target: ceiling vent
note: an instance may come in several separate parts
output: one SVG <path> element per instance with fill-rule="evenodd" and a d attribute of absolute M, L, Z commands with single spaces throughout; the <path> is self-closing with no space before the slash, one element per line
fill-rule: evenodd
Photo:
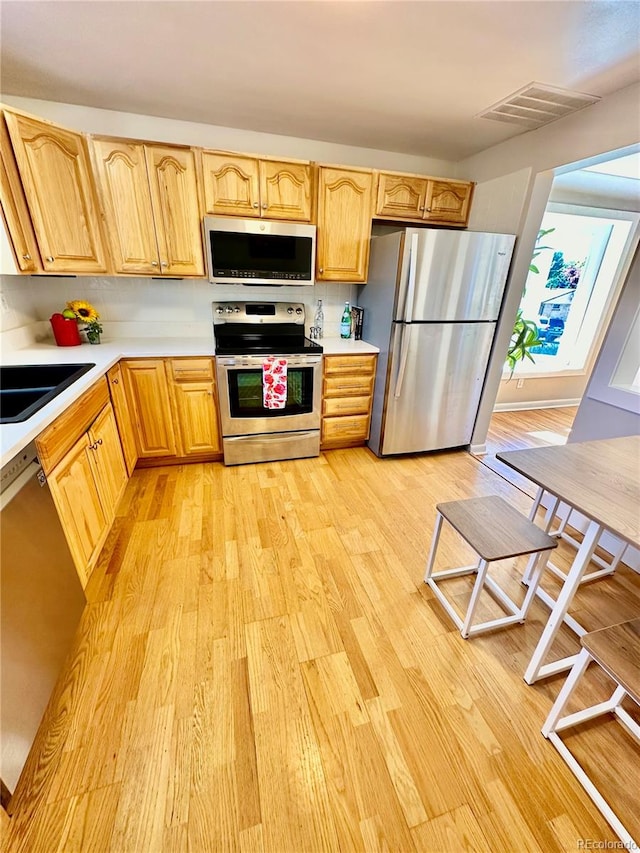
<path fill-rule="evenodd" d="M 476 117 L 517 125 L 530 130 L 536 129 L 597 102 L 600 97 L 533 82 L 477 115 Z"/>

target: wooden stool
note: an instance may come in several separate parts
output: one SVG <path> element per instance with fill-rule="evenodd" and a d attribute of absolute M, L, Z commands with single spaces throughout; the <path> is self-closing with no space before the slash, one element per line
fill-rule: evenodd
<path fill-rule="evenodd" d="M 533 598 L 542 572 L 551 551 L 558 543 L 498 496 L 489 496 L 438 504 L 436 523 L 424 580 L 430 587 L 465 638 L 486 631 L 524 621 Z M 521 606 L 517 605 L 488 574 L 488 563 L 522 555 L 538 553 L 537 564 L 531 574 L 528 590 Z M 479 556 L 478 564 L 434 573 L 433 570 L 443 519 L 448 522 Z M 465 575 L 477 573 L 469 604 L 463 621 L 437 585 L 435 581 Z M 471 626 L 482 588 L 486 585 L 488 591 L 510 615 Z"/>
<path fill-rule="evenodd" d="M 542 734 L 553 743 L 603 815 L 626 846 L 633 850 L 636 843 L 614 811 L 559 736 L 558 732 L 582 722 L 604 715 L 612 713 L 635 738 L 640 740 L 640 726 L 620 704 L 627 696 L 640 706 L 640 618 L 587 634 L 581 638 L 582 648 L 542 728 Z M 575 688 L 591 661 L 595 661 L 618 685 L 609 700 L 563 717 L 562 714 Z"/>

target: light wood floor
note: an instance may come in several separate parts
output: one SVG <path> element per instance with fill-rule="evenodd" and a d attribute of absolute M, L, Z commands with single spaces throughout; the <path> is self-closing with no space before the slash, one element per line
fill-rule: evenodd
<path fill-rule="evenodd" d="M 494 412 L 490 422 L 486 443 L 487 453 L 478 457 L 484 464 L 533 497 L 535 493 L 535 486 L 526 479 L 496 458 L 496 453 L 502 451 L 565 444 L 577 412 L 577 406 L 542 409 Z"/>
<path fill-rule="evenodd" d="M 527 687 L 521 677 L 548 611 L 537 601 L 527 624 L 464 642 L 421 580 L 437 501 L 495 493 L 527 512 L 531 500 L 464 451 L 381 461 L 365 449 L 330 452 L 315 459 L 228 468 L 216 463 L 135 472 L 123 499 L 116 524 L 89 587 L 90 598 L 68 666 L 56 690 L 12 805 L 8 851 L 150 853 L 158 851 L 462 851 L 574 851 L 580 838 L 612 842 L 616 838 L 540 729 L 562 679 Z M 638 752 L 605 725 L 586 725 L 575 738 L 576 747 L 615 792 L 624 814 L 636 810 Z M 616 576 L 580 590 L 574 613 L 590 629 L 640 614 L 640 577 L 623 568 Z M 443 563 L 458 564 L 468 556 L 447 530 L 440 551 Z M 517 595 L 522 562 L 505 566 L 501 578 Z M 577 648 L 574 636 L 562 633 L 557 651 Z M 596 671 L 591 691 L 603 692 Z"/>

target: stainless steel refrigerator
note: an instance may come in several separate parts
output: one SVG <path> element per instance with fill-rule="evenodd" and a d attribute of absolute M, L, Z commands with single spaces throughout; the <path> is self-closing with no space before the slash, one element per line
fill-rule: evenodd
<path fill-rule="evenodd" d="M 363 338 L 380 347 L 377 369 L 369 447 L 379 456 L 452 448 L 470 443 L 514 244 L 515 235 L 408 228 L 372 238 L 368 283 L 359 290 L 359 305 L 364 308 Z"/>

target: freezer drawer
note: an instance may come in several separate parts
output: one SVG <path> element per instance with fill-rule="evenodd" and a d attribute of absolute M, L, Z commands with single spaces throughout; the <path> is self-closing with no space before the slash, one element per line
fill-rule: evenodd
<path fill-rule="evenodd" d="M 495 327 L 494 323 L 454 323 L 450 324 L 414 324 L 410 326 L 395 324 L 392 345 L 392 358 L 387 387 L 380 446 L 371 448 L 379 455 L 386 455 L 433 450 L 466 445 L 470 443 Z"/>

